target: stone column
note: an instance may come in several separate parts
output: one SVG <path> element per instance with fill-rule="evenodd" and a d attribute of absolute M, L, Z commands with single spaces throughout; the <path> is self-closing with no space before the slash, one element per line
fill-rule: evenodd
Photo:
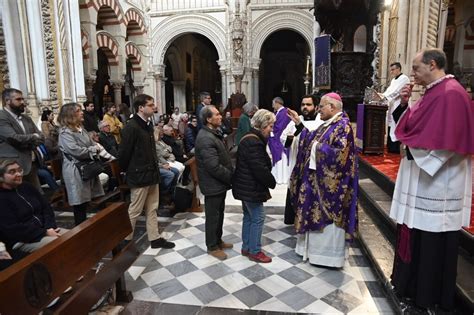
<path fill-rule="evenodd" d="M 226 107 L 227 103 L 227 97 L 228 99 L 227 90 L 227 89 L 226 70 L 220 70 L 221 76 L 221 92 L 222 104 L 224 108 Z"/>
<path fill-rule="evenodd" d="M 122 81 L 117 82 L 111 81 L 114 95 L 114 104 L 117 105 L 121 104 L 122 102 L 122 87 L 124 86 L 124 82 Z"/>
<path fill-rule="evenodd" d="M 164 107 L 164 103 L 162 100 L 162 85 L 164 85 L 162 79 L 162 75 L 160 74 L 156 74 L 152 77 L 154 77 L 155 83 L 155 102 L 158 108 L 158 112 L 161 114 L 165 111 Z"/>
<path fill-rule="evenodd" d="M 259 103 L 259 69 L 252 69 L 252 80 L 253 84 L 252 91 L 252 97 L 251 102 L 258 105 Z"/>
<path fill-rule="evenodd" d="M 86 76 L 85 79 L 85 89 L 86 97 L 88 101 L 93 101 L 93 85 L 95 84 L 96 78 L 95 76 Z"/>
<path fill-rule="evenodd" d="M 185 81 L 172 81 L 173 86 L 174 100 L 174 107 L 178 106 L 180 110 L 180 112 L 185 112 L 186 110 L 186 102 L 185 85 Z"/>

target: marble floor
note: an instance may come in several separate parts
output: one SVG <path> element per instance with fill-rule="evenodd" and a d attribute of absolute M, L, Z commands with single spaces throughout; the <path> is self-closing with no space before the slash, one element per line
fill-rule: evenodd
<path fill-rule="evenodd" d="M 173 218 L 163 219 L 163 236 L 175 242 L 177 246 L 171 250 L 151 249 L 143 239 L 147 235 L 141 233 L 139 248 L 143 252 L 126 274 L 127 288 L 133 292 L 135 305 L 142 303 L 152 303 L 162 308 L 174 309 L 173 314 L 196 314 L 195 309 L 208 308 L 241 312 L 262 311 L 292 313 L 351 314 L 390 314 L 394 312 L 381 286 L 356 242 L 349 249 L 345 266 L 340 270 L 321 268 L 302 262 L 300 257 L 294 253 L 295 240 L 293 227 L 285 225 L 281 213 L 284 209 L 270 206 L 273 210 L 266 217 L 262 240 L 263 250 L 273 257 L 273 261 L 268 264 L 257 264 L 240 255 L 242 214 L 235 211 L 240 203 L 234 201 L 228 196 L 228 208 L 236 212 L 226 213 L 223 240 L 234 244 L 234 248 L 227 251 L 229 258 L 222 262 L 207 254 L 204 237 L 204 213 L 180 213 Z M 284 193 L 286 189 L 280 187 Z"/>

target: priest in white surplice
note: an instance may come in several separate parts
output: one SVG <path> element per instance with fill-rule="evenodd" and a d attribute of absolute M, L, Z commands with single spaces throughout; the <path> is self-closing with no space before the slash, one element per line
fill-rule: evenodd
<path fill-rule="evenodd" d="M 300 119 L 304 126 L 306 128 L 310 131 L 314 131 L 323 123 L 317 110 L 318 100 L 315 95 L 303 95 L 301 103 L 301 112 Z M 283 131 L 280 137 L 281 143 L 289 150 L 288 155 L 288 167 L 290 175 L 296 163 L 298 148 L 300 134 L 294 136 L 297 130 L 294 122 L 290 121 L 287 126 Z M 285 224 L 294 224 L 294 219 L 295 215 L 289 199 L 289 192 L 287 195 L 284 220 Z"/>
<path fill-rule="evenodd" d="M 387 124 L 388 128 L 387 137 L 387 148 L 388 152 L 395 153 L 400 153 L 400 144 L 397 140 L 394 133 L 396 125 L 394 118 L 392 116 L 393 112 L 399 107 L 400 103 L 400 91 L 405 85 L 410 83 L 410 78 L 401 72 L 401 65 L 398 61 L 390 65 L 390 72 L 393 77 L 390 84 L 386 90 L 382 95 L 388 102 L 389 107 L 387 113 Z"/>
<path fill-rule="evenodd" d="M 413 61 L 413 72 L 415 83 L 426 87 L 425 93 L 419 101 L 409 107 L 399 120 L 395 131 L 396 137 L 401 141 L 403 157 L 401 161 L 394 192 L 390 214 L 397 224 L 397 238 L 392 279 L 392 283 L 397 294 L 404 301 L 426 309 L 431 309 L 436 306 L 448 311 L 452 311 L 454 303 L 459 236 L 459 232 L 463 226 L 468 226 L 470 221 L 472 190 L 472 175 L 471 156 L 474 152 L 474 109 L 467 94 L 459 83 L 450 75 L 445 75 L 446 57 L 443 51 L 436 49 L 429 49 L 418 53 Z M 401 92 L 402 106 L 406 106 L 411 92 L 410 86 L 405 86 Z"/>

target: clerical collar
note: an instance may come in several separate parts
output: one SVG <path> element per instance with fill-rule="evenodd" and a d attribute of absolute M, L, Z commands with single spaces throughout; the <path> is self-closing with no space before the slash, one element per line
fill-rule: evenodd
<path fill-rule="evenodd" d="M 434 81 L 426 86 L 426 90 L 428 90 L 439 84 L 446 79 L 454 78 L 454 75 L 448 74 Z"/>
<path fill-rule="evenodd" d="M 401 73 L 395 77 L 395 81 L 397 79 L 402 75 L 404 74 L 402 73 Z"/>

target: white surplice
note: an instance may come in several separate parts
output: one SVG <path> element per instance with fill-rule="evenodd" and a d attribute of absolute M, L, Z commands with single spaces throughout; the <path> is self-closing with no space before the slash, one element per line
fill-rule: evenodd
<path fill-rule="evenodd" d="M 397 78 L 392 79 L 389 86 L 383 94 L 383 95 L 388 101 L 389 107 L 387 113 L 387 126 L 390 127 L 390 137 L 394 142 L 397 141 L 396 137 L 394 133 L 396 124 L 392 116 L 394 111 L 400 104 L 400 91 L 405 85 L 410 83 L 409 77 L 401 73 Z"/>
<path fill-rule="evenodd" d="M 397 177 L 390 213 L 390 217 L 400 224 L 406 224 L 408 227 L 430 232 L 443 232 L 460 230 L 462 226 L 469 226 L 470 220 L 472 193 L 472 164 L 470 155 L 462 155 L 444 150 L 429 150 L 409 148 L 415 160 L 408 160 L 405 156 L 401 161 Z"/>
<path fill-rule="evenodd" d="M 285 183 L 288 183 L 291 173 L 296 163 L 298 148 L 299 139 L 299 135 L 295 136 L 289 149 L 289 153 L 287 162 L 288 164 L 287 168 L 288 172 Z M 300 119 L 303 124 L 309 131 L 313 131 L 317 129 L 324 121 L 320 120 L 320 115 L 318 114 L 315 120 L 309 120 L 305 121 L 303 116 L 300 116 Z M 284 146 L 287 139 L 288 135 L 293 135 L 296 131 L 296 127 L 294 122 L 290 121 L 286 128 L 283 131 L 280 137 L 280 140 Z"/>

